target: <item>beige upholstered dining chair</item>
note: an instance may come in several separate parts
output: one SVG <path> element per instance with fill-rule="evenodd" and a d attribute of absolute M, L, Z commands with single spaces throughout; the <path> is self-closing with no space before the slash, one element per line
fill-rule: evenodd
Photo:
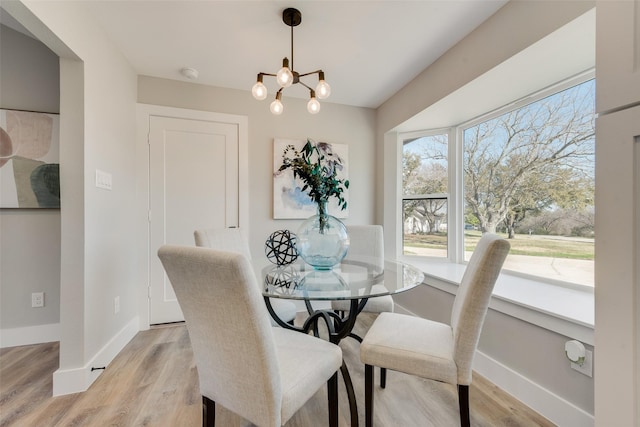
<path fill-rule="evenodd" d="M 381 268 L 384 268 L 384 251 L 383 228 L 379 225 L 348 225 L 347 230 L 350 241 L 349 249 L 344 259 L 347 261 L 358 261 L 362 260 L 373 263 Z M 370 298 L 364 306 L 363 311 L 377 313 L 394 311 L 394 301 L 390 295 Z M 345 312 L 350 310 L 350 301 L 346 300 L 335 300 L 331 303 L 333 311 L 340 312 Z M 379 284 L 373 286 L 383 286 L 385 285 Z"/>
<path fill-rule="evenodd" d="M 373 367 L 376 366 L 418 376 L 424 378 L 458 385 L 460 418 L 462 426 L 470 426 L 469 405 L 469 388 L 472 378 L 472 362 L 494 285 L 511 245 L 505 240 L 493 234 L 485 234 L 480 240 L 469 262 L 454 301 L 451 317 L 451 325 L 441 323 L 417 317 L 392 313 L 383 313 L 378 316 L 364 338 L 360 348 L 360 357 L 365 366 L 365 402 L 366 426 L 371 427 L 373 423 L 374 393 Z M 385 387 L 384 374 L 381 379 L 381 387 Z"/>
<path fill-rule="evenodd" d="M 250 250 L 247 241 L 240 228 L 212 228 L 208 229 L 202 229 L 194 231 L 195 245 L 201 247 L 206 247 L 224 251 L 236 252 L 244 255 L 249 260 L 251 260 Z M 293 324 L 297 311 L 296 305 L 291 301 L 280 300 L 271 298 L 270 303 L 277 316 L 285 322 Z M 278 324 L 269 316 L 271 324 L 275 326 Z"/>
<path fill-rule="evenodd" d="M 267 320 L 269 315 L 257 285 L 252 267 L 244 255 L 233 252 L 223 252 L 208 248 L 166 245 L 159 248 L 158 255 L 173 287 L 186 321 L 196 363 L 203 402 L 203 426 L 215 426 L 215 402 L 258 426 L 276 427 L 282 425 L 327 382 L 330 426 L 338 426 L 337 373 L 342 364 L 342 353 L 339 347 L 329 342 L 288 329 L 271 327 Z"/>

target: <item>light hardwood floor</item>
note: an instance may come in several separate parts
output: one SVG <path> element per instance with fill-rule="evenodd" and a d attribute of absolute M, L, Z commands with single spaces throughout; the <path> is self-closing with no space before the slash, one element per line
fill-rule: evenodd
<path fill-rule="evenodd" d="M 59 343 L 52 343 L 0 349 L 0 427 L 17 426 L 23 427 L 72 426 L 146 426 L 193 427 L 201 425 L 201 398 L 198 388 L 198 381 L 188 334 L 183 324 L 155 328 L 138 333 L 86 392 L 52 398 L 52 373 L 58 368 Z M 388 372 L 387 389 L 376 388 L 375 426 L 396 427 L 429 426 L 458 426 L 457 393 L 453 386 L 420 379 L 395 372 Z M 471 386 L 471 422 L 473 426 L 552 426 L 554 425 L 496 387 L 485 379 L 476 375 Z M 321 390 L 287 423 L 285 427 L 313 427 L 327 425 L 326 391 Z M 364 426 L 364 370 L 358 356 L 358 345 L 352 338 L 341 342 L 345 359 L 351 373 L 358 402 L 360 422 Z M 218 405 L 217 426 L 228 427 L 247 425 L 236 416 Z M 342 381 L 340 387 L 340 426 L 349 426 L 349 410 Z M 363 336 L 373 319 L 373 315 L 363 313 L 359 318 L 355 331 Z"/>

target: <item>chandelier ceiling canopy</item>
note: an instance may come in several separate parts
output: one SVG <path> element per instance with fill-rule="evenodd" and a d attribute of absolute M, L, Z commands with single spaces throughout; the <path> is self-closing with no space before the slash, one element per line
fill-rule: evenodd
<path fill-rule="evenodd" d="M 310 93 L 310 98 L 307 104 L 307 110 L 312 114 L 317 114 L 320 110 L 320 104 L 318 100 L 327 98 L 331 94 L 331 89 L 329 85 L 325 80 L 324 71 L 318 70 L 301 74 L 294 70 L 293 33 L 294 27 L 299 25 L 303 19 L 300 11 L 294 8 L 288 8 L 283 11 L 282 18 L 284 23 L 291 28 L 291 62 L 286 56 L 282 62 L 282 67 L 276 74 L 259 72 L 257 76 L 257 81 L 252 88 L 252 93 L 255 99 L 260 100 L 264 100 L 267 96 L 268 92 L 266 87 L 263 82 L 263 76 L 270 76 L 275 77 L 279 86 L 275 99 L 270 105 L 270 110 L 273 114 L 278 115 L 282 113 L 284 108 L 281 99 L 283 90 L 288 87 L 294 84 L 300 84 L 308 89 Z M 314 74 L 318 74 L 318 83 L 314 89 L 303 82 L 300 78 Z"/>

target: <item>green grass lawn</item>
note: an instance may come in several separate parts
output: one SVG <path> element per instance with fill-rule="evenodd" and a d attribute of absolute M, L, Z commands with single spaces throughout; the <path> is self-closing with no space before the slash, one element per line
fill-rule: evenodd
<path fill-rule="evenodd" d="M 594 239 L 562 237 L 563 236 L 547 236 L 525 235 L 517 234 L 514 239 L 510 239 L 511 249 L 510 254 L 576 259 L 594 260 Z M 405 235 L 405 248 L 418 247 L 440 249 L 446 248 L 446 234 L 429 234 L 431 235 L 409 234 Z M 465 233 L 465 251 L 473 251 L 481 236 L 481 231 L 471 231 L 467 230 Z M 501 236 L 506 238 L 506 234 Z"/>

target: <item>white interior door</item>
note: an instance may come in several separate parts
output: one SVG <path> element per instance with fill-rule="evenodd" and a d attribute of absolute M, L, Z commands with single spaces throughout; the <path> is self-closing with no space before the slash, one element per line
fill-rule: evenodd
<path fill-rule="evenodd" d="M 220 227 L 237 227 L 239 223 L 239 189 L 238 125 L 234 124 L 177 118 L 150 116 L 149 154 L 150 258 L 150 324 L 180 321 L 184 319 L 170 283 L 156 254 L 159 247 L 165 244 L 194 245 L 194 230 L 199 228 Z"/>

